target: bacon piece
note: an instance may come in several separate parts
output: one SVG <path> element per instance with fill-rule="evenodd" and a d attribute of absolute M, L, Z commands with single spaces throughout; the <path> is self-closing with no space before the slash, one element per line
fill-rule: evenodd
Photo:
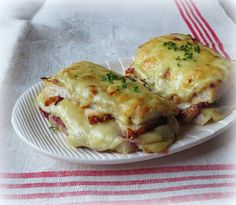
<path fill-rule="evenodd" d="M 111 116 L 113 115 L 107 114 L 100 114 L 98 115 L 94 115 L 88 116 L 89 123 L 92 124 L 96 124 L 100 122 L 109 121 L 107 120 L 115 119 Z"/>
<path fill-rule="evenodd" d="M 51 114 L 46 112 L 40 108 L 39 109 L 40 111 L 43 116 L 47 119 L 49 119 L 49 116 Z"/>
<path fill-rule="evenodd" d="M 64 99 L 65 98 L 63 98 L 60 96 L 51 96 L 53 97 L 49 97 L 44 103 L 45 106 L 48 106 L 54 103 L 54 105 L 57 105 L 60 101 Z"/>
<path fill-rule="evenodd" d="M 130 128 L 128 128 L 125 134 L 126 134 L 125 138 L 126 137 L 129 139 L 133 139 L 135 136 L 135 131 L 134 131 Z"/>
<path fill-rule="evenodd" d="M 56 105 L 65 98 L 61 97 L 62 96 L 56 96 L 58 97 L 55 103 L 55 105 Z"/>
<path fill-rule="evenodd" d="M 134 70 L 136 69 L 131 67 L 129 68 L 125 71 L 125 74 L 129 75 L 130 74 L 134 74 Z"/>
<path fill-rule="evenodd" d="M 206 102 L 202 102 L 197 104 L 192 105 L 189 107 L 185 109 L 180 111 L 178 117 L 180 119 L 185 122 L 189 122 L 199 114 L 200 114 L 202 108 L 206 107 L 210 104 Z"/>

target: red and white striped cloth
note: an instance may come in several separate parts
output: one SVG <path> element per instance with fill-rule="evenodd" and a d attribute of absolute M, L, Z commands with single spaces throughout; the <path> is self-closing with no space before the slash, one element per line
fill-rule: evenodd
<path fill-rule="evenodd" d="M 234 147 L 235 141 L 232 130 L 224 133 L 212 140 L 189 150 L 168 157 L 126 165 L 100 166 L 90 166 L 70 164 L 45 157 L 39 154 L 34 156 L 34 163 L 28 165 L 29 158 L 18 161 L 4 162 L 3 170 L 0 174 L 0 196 L 2 204 L 28 204 L 33 205 L 38 204 L 63 205 L 92 204 L 96 205 L 111 204 L 123 205 L 138 204 L 220 204 L 236 204 L 236 164 Z M 170 4 L 173 8 L 173 17 L 186 27 L 193 36 L 214 49 L 224 56 L 229 59 L 234 58 L 234 54 L 235 45 L 230 43 L 232 36 L 235 29 L 234 25 L 229 19 L 216 1 L 210 1 L 203 3 L 203 0 L 172 0 Z M 38 168 L 37 162 L 45 160 L 45 167 Z M 171 31 L 173 31 L 172 27 L 176 26 L 176 32 L 181 32 L 177 25 L 172 25 L 171 22 L 166 22 L 171 25 Z M 14 152 L 14 147 L 10 145 L 10 153 L 20 155 L 20 152 Z M 230 31 L 232 26 L 232 33 L 225 33 Z M 227 36 L 231 39 L 227 42 Z M 23 146 L 21 151 L 24 152 Z"/>
<path fill-rule="evenodd" d="M 164 166 L 153 168 L 148 168 L 113 170 L 102 170 L 92 169 L 88 170 L 60 171 L 30 172 L 32 173 L 9 173 L 1 174 L 1 182 L 0 186 L 2 195 L 10 204 L 24 204 L 28 202 L 32 204 L 58 204 L 62 205 L 67 204 L 126 204 L 163 204 L 187 202 L 206 201 L 213 200 L 214 204 L 218 199 L 230 199 L 230 203 L 236 196 L 236 165 L 228 164 L 212 164 L 209 165 Z M 223 203 L 220 200 L 219 204 Z"/>

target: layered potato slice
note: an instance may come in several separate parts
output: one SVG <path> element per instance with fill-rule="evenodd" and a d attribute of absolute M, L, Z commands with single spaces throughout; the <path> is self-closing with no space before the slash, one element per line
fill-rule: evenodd
<path fill-rule="evenodd" d="M 37 100 L 42 113 L 51 123 L 67 133 L 68 137 L 68 142 L 75 147 L 86 147 L 100 151 L 116 151 L 122 153 L 127 153 L 142 150 L 145 152 L 159 152 L 168 148 L 176 139 L 178 132 L 178 123 L 175 118 L 178 113 L 178 108 L 172 103 L 152 93 L 144 86 L 130 79 L 124 77 L 119 74 L 109 70 L 104 67 L 87 61 L 76 63 L 47 78 L 42 78 L 44 87 Z"/>
<path fill-rule="evenodd" d="M 170 34 L 154 38 L 139 46 L 134 61 L 126 71 L 126 76 L 137 80 L 146 86 L 153 92 L 177 104 L 182 110 L 180 113 L 181 118 L 188 122 L 200 113 L 200 109 L 216 102 L 221 97 L 222 93 L 228 89 L 230 74 L 231 62 L 212 49 L 204 45 L 190 35 L 180 34 Z"/>

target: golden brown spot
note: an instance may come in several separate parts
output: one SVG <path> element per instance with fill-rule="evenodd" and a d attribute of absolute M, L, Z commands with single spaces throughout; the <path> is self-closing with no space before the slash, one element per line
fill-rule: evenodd
<path fill-rule="evenodd" d="M 115 119 L 111 116 L 113 115 L 107 114 L 102 114 L 98 115 L 88 116 L 89 123 L 92 124 L 96 124 L 100 122 L 109 121 L 107 120 Z"/>
<path fill-rule="evenodd" d="M 97 91 L 96 86 L 92 85 L 89 87 L 91 87 L 90 92 L 93 97 L 99 92 Z"/>
<path fill-rule="evenodd" d="M 135 132 L 130 128 L 128 128 L 126 134 L 125 138 L 126 137 L 129 139 L 133 139 L 135 136 Z"/>
<path fill-rule="evenodd" d="M 135 69 L 136 68 L 129 67 L 131 68 L 128 68 L 125 72 L 125 74 L 133 74 Z"/>
<path fill-rule="evenodd" d="M 46 77 L 42 77 L 41 80 L 45 80 L 49 82 L 53 82 L 51 83 L 57 84 L 59 81 L 56 79 L 51 79 Z"/>
<path fill-rule="evenodd" d="M 86 105 L 80 106 L 81 109 L 86 109 L 90 107 L 90 104 Z"/>
<path fill-rule="evenodd" d="M 171 76 L 170 70 L 169 67 L 163 75 L 163 78 L 169 80 L 170 80 Z"/>
<path fill-rule="evenodd" d="M 49 97 L 44 103 L 45 106 L 48 106 L 54 103 L 54 105 L 56 105 L 62 100 L 64 99 L 60 96 L 52 96 L 54 97 Z"/>
<path fill-rule="evenodd" d="M 144 106 L 145 107 L 141 107 L 140 112 L 140 116 L 145 116 L 147 112 L 148 113 L 150 111 L 150 107 Z"/>
<path fill-rule="evenodd" d="M 181 39 L 175 36 L 171 39 L 175 41 L 180 41 Z"/>
<path fill-rule="evenodd" d="M 106 91 L 107 91 L 107 94 L 111 96 L 112 96 L 116 93 L 117 89 L 117 87 L 111 86 L 109 86 Z"/>
<path fill-rule="evenodd" d="M 209 104 L 210 103 L 202 102 L 197 104 L 192 105 L 189 107 L 185 109 L 180 111 L 178 117 L 185 122 L 189 122 L 199 114 L 202 108 L 207 107 Z"/>
<path fill-rule="evenodd" d="M 85 80 L 92 80 L 96 79 L 96 77 L 91 75 L 84 75 L 83 78 Z"/>
<path fill-rule="evenodd" d="M 130 128 L 129 127 L 125 133 L 125 136 L 123 137 L 126 137 L 130 139 L 134 139 L 134 138 L 139 136 L 145 133 L 154 129 L 159 125 L 166 123 L 166 118 L 160 117 L 162 118 L 155 119 L 151 122 L 144 125 L 138 129 L 137 130 L 133 130 Z"/>
<path fill-rule="evenodd" d="M 209 87 L 211 88 L 215 88 L 215 84 L 214 83 L 210 83 Z"/>
<path fill-rule="evenodd" d="M 174 104 L 178 104 L 181 103 L 181 99 L 178 95 L 174 95 L 174 97 L 173 95 L 171 100 Z"/>

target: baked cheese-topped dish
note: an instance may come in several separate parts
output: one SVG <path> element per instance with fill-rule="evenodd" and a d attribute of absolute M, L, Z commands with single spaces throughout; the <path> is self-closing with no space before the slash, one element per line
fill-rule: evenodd
<path fill-rule="evenodd" d="M 175 103 L 181 108 L 180 117 L 185 121 L 190 121 L 200 113 L 201 108 L 206 107 L 216 102 L 221 96 L 224 91 L 227 90 L 230 77 L 231 62 L 212 49 L 204 45 L 190 35 L 180 34 L 170 34 L 154 38 L 139 46 L 134 61 L 126 71 L 126 76 L 137 80 L 146 86 L 153 92 Z"/>
<path fill-rule="evenodd" d="M 44 88 L 37 98 L 40 109 L 42 113 L 49 121 L 53 127 L 57 127 L 58 129 L 67 133 L 67 139 L 70 144 L 75 147 L 85 147 L 99 151 L 114 151 L 122 153 L 128 153 L 140 150 L 147 152 L 160 152 L 166 150 L 170 145 L 174 143 L 178 134 L 179 126 L 175 117 L 178 113 L 178 109 L 176 105 L 169 101 L 149 91 L 145 86 L 125 77 L 102 66 L 89 62 L 84 61 L 76 63 L 47 78 L 42 78 Z"/>

